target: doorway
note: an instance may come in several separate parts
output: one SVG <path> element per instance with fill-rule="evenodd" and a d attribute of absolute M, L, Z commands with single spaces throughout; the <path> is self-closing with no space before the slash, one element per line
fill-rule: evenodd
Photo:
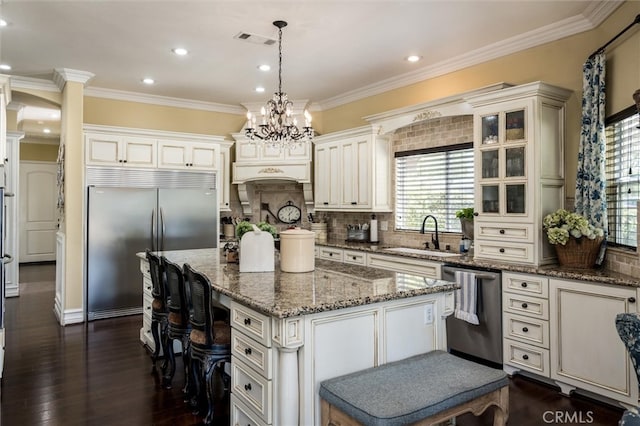
<path fill-rule="evenodd" d="M 56 235 L 58 223 L 58 212 L 56 204 L 57 184 L 57 163 L 50 162 L 21 161 L 19 171 L 20 176 L 19 181 L 19 258 L 19 263 L 44 262 L 51 262 L 56 260 Z"/>

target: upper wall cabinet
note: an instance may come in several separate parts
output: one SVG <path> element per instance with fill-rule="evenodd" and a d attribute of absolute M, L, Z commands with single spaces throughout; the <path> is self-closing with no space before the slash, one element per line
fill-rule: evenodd
<path fill-rule="evenodd" d="M 157 159 L 156 140 L 152 138 L 147 138 L 131 136 L 125 136 L 110 134 L 88 133 L 85 135 L 86 141 L 86 165 L 95 165 L 133 167 L 142 167 L 153 168 L 157 167 Z"/>
<path fill-rule="evenodd" d="M 542 223 L 543 216 L 565 205 L 564 173 L 565 103 L 572 91 L 539 82 L 535 82 L 468 98 L 467 100 L 474 108 L 475 194 L 475 229 L 474 252 L 477 259 L 508 261 L 536 265 L 554 262 L 555 253 L 543 236 Z"/>
<path fill-rule="evenodd" d="M 219 150 L 216 144 L 193 142 L 160 140 L 158 143 L 159 167 L 164 168 L 198 170 L 207 170 L 218 169 L 219 155 Z"/>
<path fill-rule="evenodd" d="M 221 211 L 229 211 L 230 161 L 230 148 L 234 142 L 225 141 L 222 137 L 184 133 L 171 132 L 93 125 L 85 125 L 84 129 L 86 160 L 86 166 L 102 166 L 132 168 L 151 168 L 209 172 L 216 171 L 219 184 L 218 196 Z"/>
<path fill-rule="evenodd" d="M 365 126 L 360 128 L 324 135 L 316 138 L 314 142 L 314 163 L 315 209 L 329 211 L 333 210 L 352 211 L 391 211 L 391 161 L 391 145 L 388 137 L 375 134 L 371 126 Z"/>

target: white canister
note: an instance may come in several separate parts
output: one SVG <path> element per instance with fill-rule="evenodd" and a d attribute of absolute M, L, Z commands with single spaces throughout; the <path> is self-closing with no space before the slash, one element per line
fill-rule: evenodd
<path fill-rule="evenodd" d="M 283 272 L 289 272 L 296 273 L 309 272 L 315 270 L 315 232 L 305 230 L 298 228 L 283 230 L 280 234 L 280 267 Z"/>

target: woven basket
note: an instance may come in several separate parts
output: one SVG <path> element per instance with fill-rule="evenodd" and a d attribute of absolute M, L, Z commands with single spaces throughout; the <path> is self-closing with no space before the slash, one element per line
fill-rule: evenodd
<path fill-rule="evenodd" d="M 576 239 L 571 236 L 565 245 L 558 244 L 554 245 L 560 265 L 563 266 L 577 268 L 593 268 L 595 265 L 603 239 L 603 237 L 598 237 L 592 240 L 587 238 Z"/>

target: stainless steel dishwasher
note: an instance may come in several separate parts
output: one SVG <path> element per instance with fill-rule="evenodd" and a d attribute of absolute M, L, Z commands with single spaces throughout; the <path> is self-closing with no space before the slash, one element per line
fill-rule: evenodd
<path fill-rule="evenodd" d="M 470 359 L 479 361 L 492 366 L 502 366 L 503 361 L 502 344 L 502 307 L 501 284 L 501 271 L 490 269 L 471 269 L 452 264 L 442 267 L 442 279 L 455 282 L 455 270 L 475 273 L 477 282 L 477 304 L 476 311 L 479 321 L 479 325 L 474 325 L 462 320 L 455 318 L 453 314 L 448 317 L 446 321 L 447 345 L 450 352 Z"/>

